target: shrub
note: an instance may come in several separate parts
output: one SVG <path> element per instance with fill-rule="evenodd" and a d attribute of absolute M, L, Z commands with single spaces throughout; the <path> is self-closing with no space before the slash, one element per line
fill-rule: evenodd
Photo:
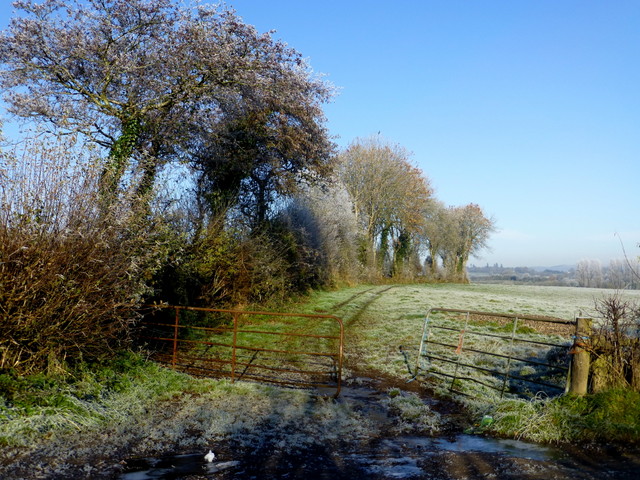
<path fill-rule="evenodd" d="M 587 396 L 573 396 L 569 395 L 553 398 L 536 397 L 530 400 L 511 399 L 500 402 L 490 412 L 495 420 L 489 430 L 500 435 L 539 442 L 590 442 L 601 441 L 640 442 L 640 393 L 627 390 L 611 390 Z M 479 402 L 476 407 L 478 417 L 486 412 L 486 404 Z"/>
<path fill-rule="evenodd" d="M 2 332 L 0 343 L 0 370 L 13 369 L 23 374 L 64 369 L 65 363 L 101 357 L 127 342 L 129 327 L 134 320 L 134 309 L 146 290 L 145 280 L 157 265 L 163 240 L 144 202 L 118 201 L 106 208 L 100 203 L 98 190 L 100 162 L 70 143 L 47 144 L 33 141 L 20 152 L 4 153 L 0 161 L 0 171 L 4 177 L 0 185 L 0 325 Z"/>
<path fill-rule="evenodd" d="M 282 221 L 272 220 L 251 232 L 244 232 L 230 227 L 225 217 L 207 219 L 207 223 L 189 243 L 182 254 L 179 262 L 167 264 L 155 279 L 157 299 L 171 303 L 194 306 L 202 306 L 218 308 L 238 308 L 248 304 L 261 305 L 280 303 L 295 294 L 323 284 L 324 279 L 317 264 L 316 252 L 305 244 L 300 233 Z"/>
<path fill-rule="evenodd" d="M 631 388 L 640 392 L 640 307 L 634 303 L 624 299 L 620 294 L 616 293 L 596 301 L 596 310 L 603 320 L 594 333 L 591 345 L 593 353 L 596 357 L 592 367 L 593 372 L 592 387 L 595 392 L 613 388 Z"/>

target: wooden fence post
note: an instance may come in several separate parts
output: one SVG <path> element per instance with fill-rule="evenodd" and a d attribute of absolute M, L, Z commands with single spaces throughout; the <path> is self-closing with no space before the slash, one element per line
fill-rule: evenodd
<path fill-rule="evenodd" d="M 590 366 L 590 354 L 587 347 L 591 336 L 591 319 L 578 317 L 577 320 L 575 340 L 571 353 L 573 354 L 571 365 L 569 391 L 568 393 L 576 395 L 585 395 L 588 391 L 588 385 Z"/>

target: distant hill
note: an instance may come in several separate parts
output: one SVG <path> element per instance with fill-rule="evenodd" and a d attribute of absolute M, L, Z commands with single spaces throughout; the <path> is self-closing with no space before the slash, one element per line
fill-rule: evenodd
<path fill-rule="evenodd" d="M 581 264 L 575 265 L 564 265 L 527 267 L 522 266 L 514 267 L 506 267 L 498 264 L 481 266 L 471 265 L 467 270 L 471 281 L 485 283 L 536 284 L 543 285 L 574 286 L 600 288 L 631 289 L 640 289 L 640 284 L 636 272 L 640 271 L 640 260 L 637 267 L 631 268 L 621 262 L 602 267 L 598 263 L 590 275 Z"/>

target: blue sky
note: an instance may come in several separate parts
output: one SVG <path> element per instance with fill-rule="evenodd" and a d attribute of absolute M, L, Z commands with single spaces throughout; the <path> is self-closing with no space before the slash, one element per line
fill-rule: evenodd
<path fill-rule="evenodd" d="M 413 159 L 431 181 L 437 197 L 447 205 L 479 204 L 498 226 L 490 241 L 491 248 L 470 263 L 539 266 L 571 264 L 584 258 L 599 259 L 606 265 L 611 258 L 622 258 L 620 237 L 631 257 L 640 254 L 639 190 L 640 156 L 640 1 L 507 0 L 503 1 L 420 0 L 391 2 L 374 0 L 228 0 L 242 18 L 262 31 L 276 29 L 275 35 L 306 56 L 313 68 L 340 89 L 339 95 L 325 109 L 330 130 L 342 148 L 355 139 L 378 133 L 413 152 Z M 9 12 L 0 13 L 0 27 L 7 25 Z"/>
<path fill-rule="evenodd" d="M 623 256 L 619 238 L 630 255 L 638 256 L 640 191 L 640 1 L 564 1 L 560 0 L 500 1 L 353 1 L 237 0 L 228 2 L 244 20 L 263 31 L 270 30 L 308 58 L 313 68 L 342 90 L 326 111 L 329 128 L 341 146 L 378 132 L 412 152 L 414 160 L 432 182 L 438 198 L 448 205 L 479 204 L 496 222 L 499 231 L 492 235 L 491 248 L 471 263 L 500 263 L 506 266 L 572 264 L 584 258 L 600 259 L 604 263 Z"/>

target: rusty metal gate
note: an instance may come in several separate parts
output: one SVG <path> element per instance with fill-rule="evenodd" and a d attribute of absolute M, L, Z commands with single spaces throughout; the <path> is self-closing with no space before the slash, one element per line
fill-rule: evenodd
<path fill-rule="evenodd" d="M 576 322 L 557 318 L 440 308 L 433 308 L 428 311 L 423 325 L 421 341 L 415 364 L 414 379 L 419 376 L 432 376 L 448 381 L 448 390 L 468 396 L 473 389 L 465 388 L 465 382 L 472 382 L 499 392 L 501 397 L 507 394 L 529 398 L 543 392 L 550 396 L 563 393 L 566 389 Z"/>
<path fill-rule="evenodd" d="M 334 397 L 340 394 L 344 343 L 344 327 L 341 319 L 331 315 L 241 311 L 183 306 L 155 305 L 144 309 L 144 320 L 141 324 L 140 338 L 151 352 L 153 359 L 170 367 L 193 375 L 230 378 L 232 382 L 238 380 L 254 381 L 293 387 L 335 391 Z"/>

